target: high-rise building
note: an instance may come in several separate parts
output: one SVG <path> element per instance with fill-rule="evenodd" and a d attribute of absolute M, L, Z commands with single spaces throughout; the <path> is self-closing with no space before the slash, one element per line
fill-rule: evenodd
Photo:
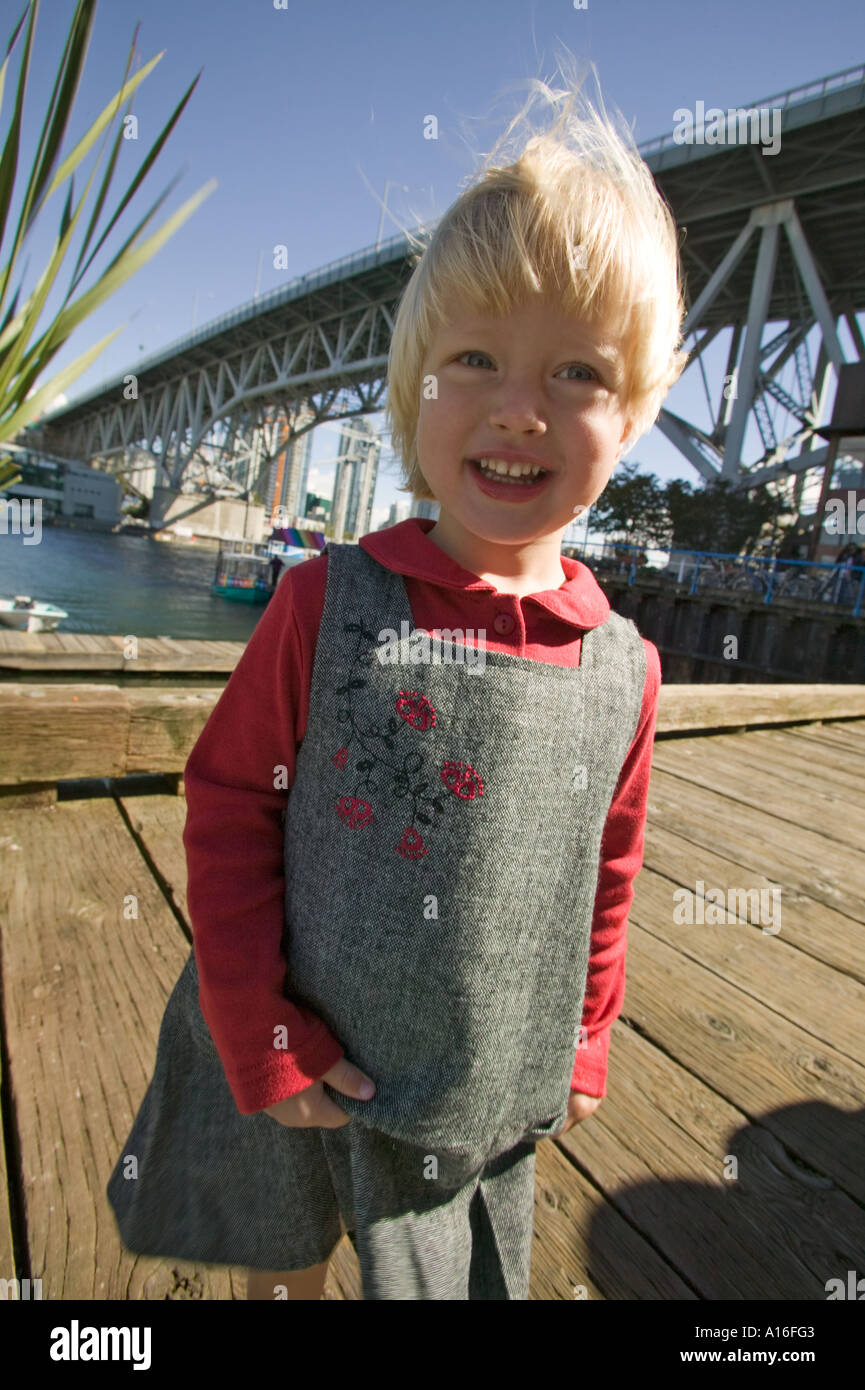
<path fill-rule="evenodd" d="M 371 422 L 363 416 L 356 416 L 344 423 L 340 430 L 338 456 L 331 517 L 333 538 L 338 542 L 356 540 L 371 530 L 371 518 L 381 447 L 381 442 Z"/>
<path fill-rule="evenodd" d="M 311 459 L 313 430 L 308 429 L 289 444 L 289 425 L 284 419 L 278 425 L 269 427 L 269 433 L 278 428 L 280 442 L 283 446 L 274 459 L 268 474 L 267 495 L 265 499 L 268 517 L 279 511 L 288 525 L 293 525 L 295 517 L 302 516 L 305 510 L 306 496 Z M 303 403 L 296 414 L 291 426 L 296 430 L 307 424 L 314 418 L 314 413 Z"/>
<path fill-rule="evenodd" d="M 409 518 L 411 514 L 411 501 L 404 501 L 400 500 L 392 503 L 389 509 L 386 520 L 376 529 L 381 530 L 389 528 Z"/>
<path fill-rule="evenodd" d="M 410 516 L 437 520 L 440 513 L 440 505 L 436 500 L 430 499 L 421 499 L 413 498 L 411 504 Z"/>

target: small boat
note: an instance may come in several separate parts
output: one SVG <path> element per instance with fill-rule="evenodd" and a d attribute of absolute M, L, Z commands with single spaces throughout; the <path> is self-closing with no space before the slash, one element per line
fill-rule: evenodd
<path fill-rule="evenodd" d="M 68 613 L 55 605 L 35 600 L 26 595 L 16 595 L 11 599 L 0 599 L 0 623 L 16 630 L 30 633 L 44 631 L 54 631 L 61 620 L 68 617 Z"/>
<path fill-rule="evenodd" d="M 211 592 L 216 596 L 236 601 L 257 604 L 267 603 L 275 591 L 276 585 L 285 569 L 318 553 L 324 544 L 324 537 L 318 533 L 308 533 L 320 538 L 321 546 L 297 546 L 273 539 L 265 542 L 237 541 L 224 542 L 220 548 Z M 281 565 L 273 564 L 276 559 Z"/>

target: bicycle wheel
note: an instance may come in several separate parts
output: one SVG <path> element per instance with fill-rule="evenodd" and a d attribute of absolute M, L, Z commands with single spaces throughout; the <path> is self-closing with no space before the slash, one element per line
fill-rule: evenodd
<path fill-rule="evenodd" d="M 741 592 L 762 593 L 763 587 L 759 580 L 745 572 L 735 577 L 729 587 L 733 592 Z"/>

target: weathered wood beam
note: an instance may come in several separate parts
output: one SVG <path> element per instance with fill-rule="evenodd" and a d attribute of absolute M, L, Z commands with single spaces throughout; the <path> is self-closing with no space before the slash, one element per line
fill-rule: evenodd
<path fill-rule="evenodd" d="M 223 689 L 189 691 L 88 684 L 0 684 L 0 787 L 32 787 L 69 779 L 120 778 L 138 773 L 180 774 Z M 662 686 L 658 722 L 659 736 L 688 731 L 709 731 L 822 720 L 865 717 L 865 685 L 723 684 Z"/>

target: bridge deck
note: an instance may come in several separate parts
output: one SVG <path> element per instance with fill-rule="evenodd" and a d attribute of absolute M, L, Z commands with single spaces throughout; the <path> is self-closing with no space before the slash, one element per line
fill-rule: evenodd
<path fill-rule="evenodd" d="M 860 1267 L 865 1240 L 865 1060 L 862 1039 L 865 975 L 865 719 L 658 740 L 645 857 L 629 925 L 628 981 L 623 1016 L 614 1024 L 608 1096 L 591 1119 L 538 1148 L 532 1298 L 571 1300 L 578 1285 L 593 1299 L 825 1299 L 825 1282 Z M 117 796 L 29 806 L 0 803 L 4 1130 L 0 1167 L 0 1273 L 43 1279 L 43 1299 L 245 1298 L 244 1270 L 131 1257 L 121 1246 L 105 1196 L 105 1185 L 150 1077 L 163 1007 L 189 948 L 182 796 Z M 775 935 L 758 924 L 676 925 L 673 893 L 700 880 L 720 890 L 781 886 L 781 928 Z M 361 1298 L 357 1258 L 345 1237 L 330 1268 L 326 1298 Z M 131 892 L 138 898 L 138 921 L 123 920 L 122 901 Z"/>

